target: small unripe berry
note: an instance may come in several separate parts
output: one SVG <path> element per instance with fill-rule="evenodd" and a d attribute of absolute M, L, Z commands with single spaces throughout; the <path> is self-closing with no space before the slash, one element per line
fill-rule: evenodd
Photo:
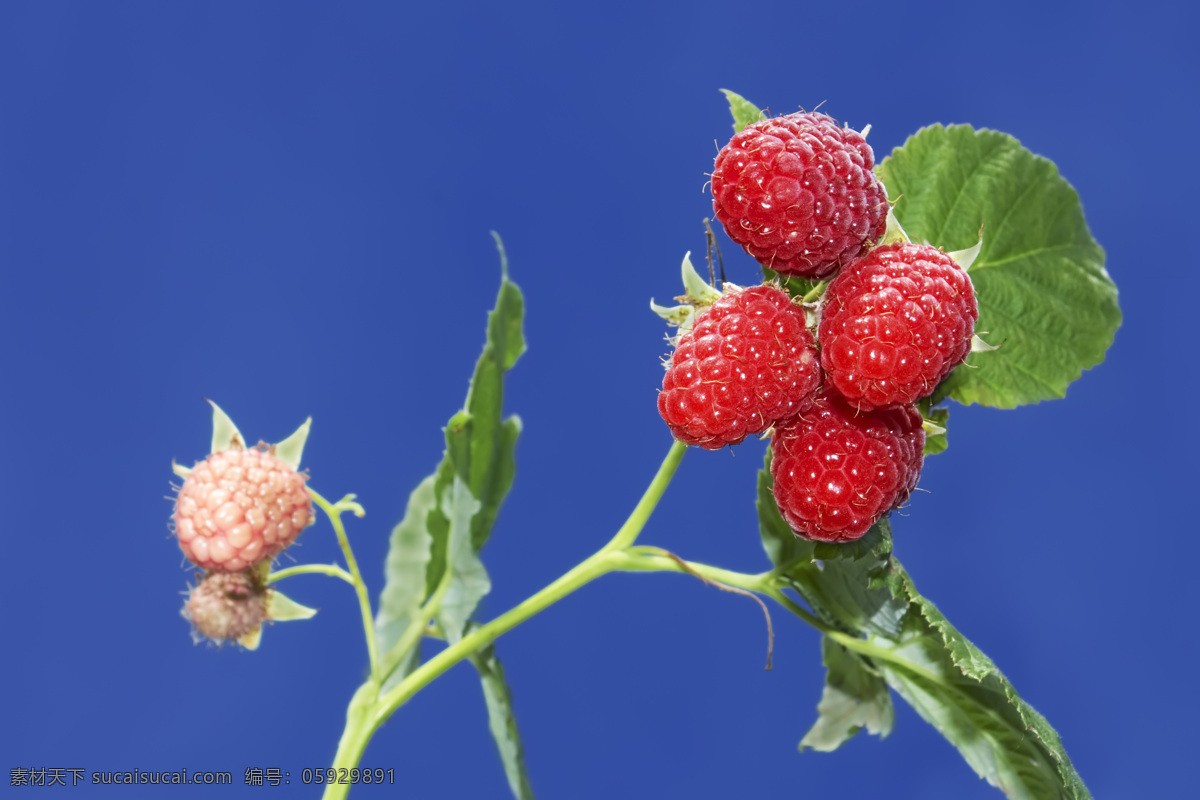
<path fill-rule="evenodd" d="M 174 518 L 174 529 L 185 556 L 197 566 L 209 571 L 240 572 L 265 559 L 273 558 L 293 542 L 298 533 L 314 521 L 312 504 L 305 486 L 306 477 L 261 447 L 248 449 L 232 449 L 214 453 L 192 469 L 177 497 Z"/>
<path fill-rule="evenodd" d="M 210 572 L 191 590 L 183 610 L 183 616 L 191 622 L 198 634 L 220 643 L 228 639 L 239 639 L 255 630 L 267 617 L 268 590 L 259 586 L 251 570 L 233 573 Z"/>

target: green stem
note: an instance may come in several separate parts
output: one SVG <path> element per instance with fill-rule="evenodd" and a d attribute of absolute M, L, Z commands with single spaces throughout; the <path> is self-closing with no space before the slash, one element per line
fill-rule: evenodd
<path fill-rule="evenodd" d="M 363 516 L 362 507 L 353 501 L 353 495 L 348 495 L 333 505 L 310 487 L 308 491 L 313 500 L 320 506 L 330 520 L 343 553 L 359 602 L 369 659 L 372 681 L 378 684 L 382 682 L 378 652 L 371 608 L 366 586 L 349 543 L 340 515 L 346 511 L 352 511 L 358 516 Z"/>
<path fill-rule="evenodd" d="M 298 565 L 270 573 L 267 577 L 267 583 L 273 583 L 295 575 L 306 574 L 322 574 L 336 577 L 354 586 L 355 582 L 353 576 L 337 565 L 312 564 L 308 565 Z"/>
<path fill-rule="evenodd" d="M 356 767 L 373 734 L 394 712 L 417 692 L 453 666 L 491 643 L 497 638 L 593 580 L 628 563 L 625 550 L 635 542 L 673 477 L 686 450 L 685 444 L 675 442 L 643 495 L 623 525 L 604 547 L 553 582 L 512 609 L 488 623 L 475 628 L 421 665 L 394 687 L 381 696 L 377 696 L 379 681 L 372 678 L 358 690 L 348 710 L 347 721 L 333 764 L 335 769 Z M 423 633 L 429 618 L 424 612 L 432 607 L 435 598 L 431 598 L 405 634 L 415 630 L 417 637 Z M 326 787 L 325 800 L 340 800 L 346 796 L 349 786 L 335 784 Z M 424 620 L 418 628 L 416 624 L 422 616 Z"/>
<path fill-rule="evenodd" d="M 822 280 L 807 293 L 802 297 L 802 302 L 809 303 L 816 301 L 823 293 L 829 282 L 828 280 Z"/>

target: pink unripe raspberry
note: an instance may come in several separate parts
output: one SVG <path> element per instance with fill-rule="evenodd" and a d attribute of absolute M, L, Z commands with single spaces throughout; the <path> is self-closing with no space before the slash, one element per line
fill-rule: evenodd
<path fill-rule="evenodd" d="M 886 192 L 873 171 L 875 157 L 861 134 L 840 126 L 827 115 L 811 112 L 771 118 L 748 126 L 734 136 L 716 157 L 711 181 L 715 215 L 730 237 L 763 265 L 781 273 L 812 278 L 825 278 L 879 240 L 885 231 L 888 206 Z"/>
<path fill-rule="evenodd" d="M 692 328 L 681 335 L 663 381 L 657 407 L 677 440 L 711 450 L 741 442 L 746 436 L 762 433 L 779 420 L 795 415 L 809 405 L 821 379 L 813 334 L 808 330 L 805 312 L 781 289 L 764 285 L 728 293 L 696 315 Z"/>
<path fill-rule="evenodd" d="M 826 389 L 808 411 L 776 427 L 772 440 L 771 474 L 774 480 L 774 494 L 781 514 L 798 536 L 818 541 L 839 542 L 857 540 L 888 511 L 904 503 L 916 486 L 922 467 L 925 438 L 921 415 L 912 404 L 870 412 L 857 411 L 838 395 Z"/>
<path fill-rule="evenodd" d="M 190 593 L 182 614 L 192 623 L 197 633 L 218 642 L 228 639 L 238 639 L 250 633 L 267 618 L 267 590 L 258 585 L 250 569 L 242 572 L 209 572 Z"/>
<path fill-rule="evenodd" d="M 979 311 L 969 275 L 948 255 L 929 245 L 897 243 L 876 248 L 841 271 L 829 286 L 825 296 L 819 330 L 822 364 L 832 385 L 857 408 L 868 409 L 913 402 L 932 393 L 938 383 L 968 356 Z"/>
<path fill-rule="evenodd" d="M 239 572 L 265 559 L 273 558 L 293 542 L 299 532 L 314 521 L 311 501 L 305 487 L 305 476 L 277 458 L 261 445 L 257 448 L 227 450 L 210 455 L 207 460 L 196 465 L 182 487 L 176 500 L 174 528 L 184 555 L 199 568 L 218 572 Z"/>

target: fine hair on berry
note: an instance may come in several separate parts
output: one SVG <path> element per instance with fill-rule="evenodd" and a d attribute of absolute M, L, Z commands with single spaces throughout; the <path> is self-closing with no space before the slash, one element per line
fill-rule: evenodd
<path fill-rule="evenodd" d="M 925 437 L 921 415 L 912 404 L 869 412 L 858 411 L 833 391 L 824 390 L 809 410 L 789 421 L 776 426 L 772 441 L 771 473 L 774 481 L 774 495 L 782 516 L 797 535 L 817 541 L 842 542 L 858 539 L 887 512 L 905 502 L 916 485 L 922 468 Z"/>
<path fill-rule="evenodd" d="M 870 409 L 912 402 L 928 395 L 969 353 L 979 310 L 969 275 L 949 255 L 930 245 L 897 243 L 875 248 L 842 270 L 829 286 L 823 302 L 819 334 L 821 361 L 829 382 L 857 408 Z"/>
<path fill-rule="evenodd" d="M 801 112 L 752 123 L 734 136 L 716 157 L 711 179 L 714 213 L 731 239 L 761 264 L 780 273 L 817 279 L 827 277 L 878 241 L 886 229 L 887 193 L 873 171 L 875 156 L 863 136 L 819 112 Z"/>
<path fill-rule="evenodd" d="M 783 290 L 766 285 L 730 292 L 696 315 L 692 327 L 681 334 L 663 380 L 657 408 L 677 440 L 711 450 L 741 442 L 746 436 L 761 434 L 778 421 L 793 416 L 808 407 L 820 382 L 819 361 L 812 332 L 808 330 L 805 312 Z"/>
<path fill-rule="evenodd" d="M 214 453 L 193 468 L 176 497 L 174 528 L 183 553 L 195 565 L 209 571 L 239 572 L 265 559 L 272 559 L 292 543 L 301 530 L 314 521 L 312 503 L 305 486 L 306 476 L 274 456 L 269 449 L 261 447 L 247 449 L 237 448 Z"/>

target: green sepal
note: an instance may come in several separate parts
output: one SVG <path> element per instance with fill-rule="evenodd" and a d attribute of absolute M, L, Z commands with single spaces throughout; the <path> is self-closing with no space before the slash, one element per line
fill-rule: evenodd
<path fill-rule="evenodd" d="M 213 409 L 213 433 L 210 454 L 221 452 L 231 449 L 243 449 L 247 446 L 246 441 L 229 416 L 213 401 L 207 400 Z"/>
<path fill-rule="evenodd" d="M 270 589 L 268 593 L 267 606 L 267 617 L 273 621 L 289 621 L 310 619 L 317 613 L 317 609 L 302 605 L 292 600 L 282 593 L 275 589 Z"/>
<path fill-rule="evenodd" d="M 942 407 L 933 408 L 929 407 L 922 407 L 919 402 L 918 406 L 924 419 L 924 425 L 926 433 L 924 449 L 924 456 L 935 455 L 945 451 L 948 446 L 947 425 L 950 412 L 948 408 Z"/>
<path fill-rule="evenodd" d="M 312 418 L 308 417 L 298 429 L 286 438 L 274 446 L 273 451 L 275 457 L 293 469 L 298 469 L 301 462 L 303 450 L 311 427 Z"/>
<path fill-rule="evenodd" d="M 729 104 L 731 114 L 734 120 L 733 127 L 735 134 L 741 131 L 750 124 L 766 119 L 766 115 L 748 100 L 731 90 L 721 89 Z"/>

